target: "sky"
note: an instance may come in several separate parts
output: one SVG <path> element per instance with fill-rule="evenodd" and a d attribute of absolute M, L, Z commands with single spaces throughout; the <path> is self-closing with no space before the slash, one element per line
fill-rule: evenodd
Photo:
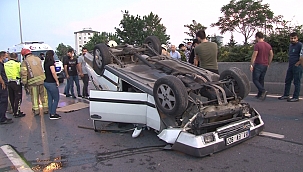
<path fill-rule="evenodd" d="M 230 0 L 214 0 L 210 1 L 206 0 L 135 0 L 20 0 L 20 6 L 22 33 L 23 42 L 28 41 L 42 41 L 48 44 L 54 49 L 61 43 L 75 47 L 75 39 L 74 32 L 91 27 L 94 31 L 115 33 L 115 27 L 119 27 L 119 23 L 123 16 L 121 11 L 128 10 L 130 14 L 142 16 L 147 15 L 151 12 L 158 15 L 162 19 L 161 23 L 167 28 L 167 34 L 170 35 L 170 43 L 177 45 L 183 42 L 188 37 L 184 32 L 188 30 L 183 25 L 190 24 L 195 20 L 203 25 L 207 27 L 206 34 L 211 35 L 215 34 L 220 36 L 220 32 L 217 27 L 210 27 L 211 23 L 217 22 L 219 17 L 222 16 L 220 10 L 222 6 L 228 4 Z M 21 42 L 19 25 L 18 0 L 0 0 L 0 50 L 5 50 Z M 263 0 L 263 3 L 268 3 L 275 15 L 283 15 L 285 20 L 291 20 L 295 24 L 303 24 L 302 0 Z M 241 34 L 234 33 L 235 40 L 239 43 L 242 43 L 244 39 Z M 230 38 L 230 32 L 222 35 L 224 38 L 224 43 L 228 42 Z"/>

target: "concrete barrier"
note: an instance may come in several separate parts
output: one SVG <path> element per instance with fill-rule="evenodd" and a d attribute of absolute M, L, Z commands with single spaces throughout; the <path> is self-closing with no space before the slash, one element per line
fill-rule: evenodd
<path fill-rule="evenodd" d="M 288 68 L 288 63 L 283 63 L 273 62 L 269 67 L 266 74 L 265 79 L 265 88 L 269 93 L 270 94 L 275 94 L 282 95 L 284 91 L 284 82 L 286 74 L 286 72 Z M 223 71 L 232 67 L 236 67 L 242 70 L 248 77 L 250 81 L 251 87 L 251 92 L 257 93 L 257 89 L 255 86 L 252 82 L 252 75 L 250 71 L 250 62 L 219 62 L 218 65 L 220 74 Z M 301 81 L 301 87 L 300 96 L 303 96 L 303 78 Z M 294 88 L 293 82 L 291 86 L 290 96 L 292 96 Z"/>

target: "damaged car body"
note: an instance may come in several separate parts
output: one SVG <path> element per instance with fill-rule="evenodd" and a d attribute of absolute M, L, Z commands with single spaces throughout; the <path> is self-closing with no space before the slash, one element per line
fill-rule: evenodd
<path fill-rule="evenodd" d="M 161 45 L 159 39 L 154 36 L 148 36 L 142 46 L 137 46 L 125 44 L 114 47 L 109 47 L 104 44 L 99 44 L 95 46 L 93 53 L 93 57 L 86 59 L 89 64 L 88 68 L 90 77 L 97 90 L 90 90 L 90 116 L 93 121 L 95 130 L 96 130 L 95 121 L 106 121 L 122 123 L 129 123 L 154 129 L 158 133 L 158 137 L 167 143 L 172 145 L 171 149 L 195 156 L 200 157 L 217 152 L 242 142 L 258 134 L 262 131 L 264 124 L 259 113 L 247 103 L 241 101 L 249 94 L 250 88 L 248 77 L 239 68 L 231 68 L 228 70 L 222 71 L 220 75 L 198 67 L 188 63 L 176 60 L 166 56 L 161 55 Z M 134 131 L 133 136 L 138 134 L 134 133 L 140 129 Z"/>

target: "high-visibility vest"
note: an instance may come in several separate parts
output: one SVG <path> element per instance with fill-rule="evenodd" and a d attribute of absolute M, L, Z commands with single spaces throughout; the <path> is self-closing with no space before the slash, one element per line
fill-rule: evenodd
<path fill-rule="evenodd" d="M 20 79 L 20 67 L 21 63 L 15 60 L 10 60 L 5 63 L 4 64 L 5 72 L 8 79 L 9 80 L 13 80 Z"/>
<path fill-rule="evenodd" d="M 45 75 L 41 64 L 41 60 L 39 57 L 32 55 L 27 55 L 21 65 L 21 81 L 23 84 L 32 85 L 39 85 L 43 84 L 45 79 Z"/>

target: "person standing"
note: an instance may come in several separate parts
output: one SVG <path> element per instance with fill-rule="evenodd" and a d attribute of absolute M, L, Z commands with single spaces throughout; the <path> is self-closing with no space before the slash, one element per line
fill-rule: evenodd
<path fill-rule="evenodd" d="M 69 83 L 69 85 L 67 85 L 67 90 L 69 90 L 71 91 L 71 95 L 67 94 L 66 93 L 66 97 L 68 97 L 72 96 L 72 98 L 76 98 L 75 94 L 74 93 L 74 82 L 75 82 L 77 89 L 78 97 L 82 97 L 80 93 L 80 88 L 78 74 L 79 67 L 77 59 L 74 56 L 74 51 L 75 50 L 71 49 L 67 51 L 69 52 L 68 53 L 70 58 L 65 61 L 64 66 L 65 73 Z"/>
<path fill-rule="evenodd" d="M 24 117 L 25 115 L 20 109 L 22 98 L 22 87 L 20 73 L 20 67 L 21 63 L 19 62 L 18 61 L 18 57 L 16 53 L 11 53 L 10 56 L 10 60 L 4 64 L 5 71 L 8 79 L 8 88 L 9 98 L 11 105 L 13 113 L 13 115 L 15 118 Z"/>
<path fill-rule="evenodd" d="M 218 68 L 217 57 L 218 48 L 216 43 L 212 42 L 210 42 L 206 39 L 206 35 L 204 30 L 199 30 L 196 34 L 197 40 L 198 38 L 199 45 L 196 46 L 194 51 L 196 56 L 194 61 L 194 65 L 197 66 L 199 62 L 199 67 L 203 68 L 212 72 L 219 74 Z"/>
<path fill-rule="evenodd" d="M 302 71 L 303 59 L 303 48 L 302 43 L 298 41 L 298 37 L 297 33 L 291 33 L 290 36 L 290 43 L 291 43 L 289 47 L 289 64 L 285 79 L 285 85 L 284 92 L 283 96 L 282 96 L 277 99 L 282 100 L 287 99 L 288 102 L 295 102 L 299 101 L 299 97 L 301 84 Z M 292 80 L 293 82 L 295 87 L 293 95 L 292 99 L 291 97 L 290 99 L 289 94 L 291 86 Z"/>
<path fill-rule="evenodd" d="M 175 45 L 171 45 L 170 57 L 172 57 L 172 58 L 177 60 L 181 60 L 181 56 L 179 52 L 175 50 L 177 49 L 176 48 Z"/>
<path fill-rule="evenodd" d="M 32 55 L 31 51 L 28 49 L 23 49 L 22 48 L 21 53 L 24 58 L 23 62 L 21 64 L 21 80 L 22 84 L 27 85 L 31 96 L 32 106 L 32 110 L 35 116 L 36 116 L 40 115 L 39 102 L 39 98 L 42 103 L 43 109 L 44 114 L 48 114 L 48 110 L 47 93 L 44 86 L 45 75 L 42 67 L 41 60 L 40 58 L 34 55 Z"/>
<path fill-rule="evenodd" d="M 13 120 L 9 118 L 6 117 L 6 112 L 8 104 L 8 92 L 7 88 L 8 80 L 5 72 L 4 65 L 4 61 L 7 56 L 7 53 L 4 51 L 0 51 L 0 124 L 8 124 L 13 123 Z"/>
<path fill-rule="evenodd" d="M 192 64 L 194 64 L 195 54 L 194 48 L 199 44 L 199 43 L 198 39 L 194 39 L 193 42 L 190 52 L 190 54 L 188 62 Z"/>
<path fill-rule="evenodd" d="M 253 82 L 257 88 L 258 89 L 258 93 L 255 97 L 261 100 L 265 100 L 267 95 L 267 92 L 264 87 L 264 80 L 266 72 L 268 67 L 271 63 L 273 58 L 273 53 L 271 45 L 264 41 L 264 37 L 263 33 L 259 32 L 258 31 L 255 35 L 255 37 L 257 42 L 254 46 L 254 51 L 252 55 L 250 67 L 250 69 L 252 73 L 252 78 Z"/>
<path fill-rule="evenodd" d="M 70 97 L 71 94 L 70 93 L 69 80 L 67 78 L 65 72 L 64 73 L 66 80 L 66 84 L 64 89 L 64 93 L 63 94 L 67 96 L 65 97 Z M 65 62 L 67 62 L 67 60 L 71 57 L 69 55 L 72 53 L 73 49 L 68 49 L 68 51 L 67 55 L 63 57 L 63 62 L 62 60 L 63 64 L 63 70 L 65 71 L 64 68 Z M 69 88 L 69 90 L 66 89 Z"/>
<path fill-rule="evenodd" d="M 86 47 L 83 47 L 82 50 L 82 54 L 83 55 L 79 56 L 78 60 L 79 70 L 80 76 L 83 82 L 83 89 L 82 94 L 83 98 L 89 99 L 87 98 L 89 98 L 88 89 L 88 84 L 89 80 L 88 73 L 86 66 L 86 62 L 84 58 L 86 53 L 88 52 L 86 51 L 88 51 Z"/>
<path fill-rule="evenodd" d="M 58 119 L 62 117 L 56 113 L 56 110 L 58 106 L 59 98 L 59 88 L 58 90 L 59 83 L 55 69 L 54 51 L 52 50 L 48 50 L 46 53 L 46 55 L 44 63 L 45 76 L 44 85 L 47 91 L 48 99 L 48 107 L 50 115 L 49 118 L 52 119 Z"/>

